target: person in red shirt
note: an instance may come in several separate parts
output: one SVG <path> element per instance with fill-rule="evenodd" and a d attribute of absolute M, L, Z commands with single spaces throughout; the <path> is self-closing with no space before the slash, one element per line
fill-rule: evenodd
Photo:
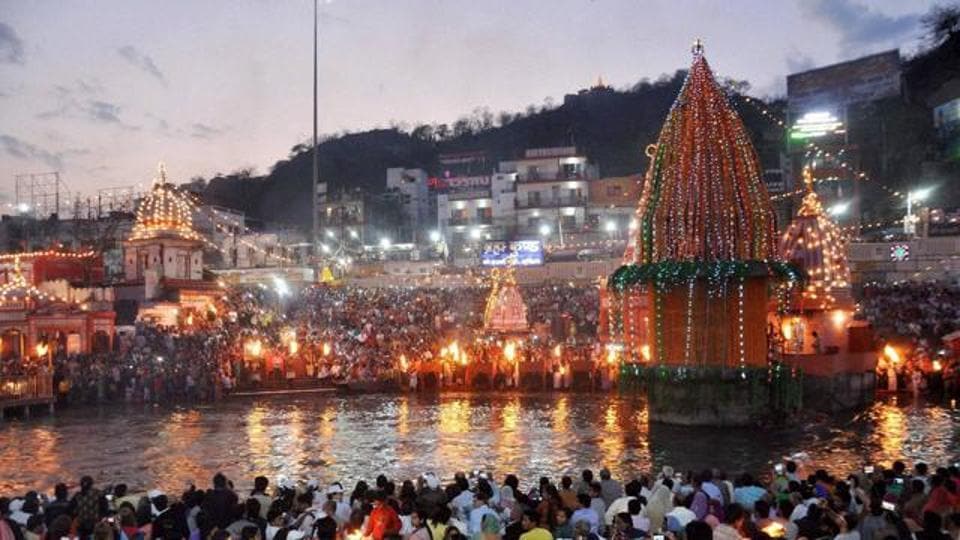
<path fill-rule="evenodd" d="M 382 540 L 387 536 L 399 533 L 402 526 L 400 519 L 397 513 L 386 501 L 386 497 L 385 493 L 381 491 L 377 491 L 374 496 L 373 509 L 371 513 L 363 536 L 375 540 Z"/>

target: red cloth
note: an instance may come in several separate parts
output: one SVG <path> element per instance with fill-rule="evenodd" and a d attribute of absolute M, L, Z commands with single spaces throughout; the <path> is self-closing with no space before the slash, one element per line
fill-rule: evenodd
<path fill-rule="evenodd" d="M 385 536 L 398 533 L 403 526 L 396 511 L 389 505 L 384 503 L 373 509 L 369 517 L 366 534 L 364 536 L 373 538 L 373 540 L 382 540 Z"/>
<path fill-rule="evenodd" d="M 960 498 L 942 486 L 933 489 L 926 504 L 923 509 L 923 512 L 931 512 L 943 514 L 957 507 L 960 503 Z"/>

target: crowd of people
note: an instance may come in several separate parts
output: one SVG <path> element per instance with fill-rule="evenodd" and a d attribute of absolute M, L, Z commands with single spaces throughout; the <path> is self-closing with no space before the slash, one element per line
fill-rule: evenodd
<path fill-rule="evenodd" d="M 895 354 L 885 353 L 878 364 L 878 388 L 893 391 L 907 390 L 917 395 L 922 393 L 954 396 L 960 393 L 960 361 L 949 335 L 960 329 L 960 288 L 941 284 L 906 283 L 876 284 L 865 288 L 859 311 L 871 324 L 877 336 L 895 349 Z"/>
<path fill-rule="evenodd" d="M 401 355 L 413 362 L 435 358 L 449 342 L 458 341 L 477 362 L 489 356 L 477 339 L 482 333 L 487 287 L 441 288 L 382 287 L 367 288 L 345 285 L 309 287 L 294 295 L 279 299 L 275 291 L 263 286 L 229 287 L 209 312 L 197 312 L 173 326 L 138 322 L 132 335 L 117 338 L 113 350 L 90 354 L 67 354 L 65 345 L 53 343 L 49 361 L 10 359 L 0 364 L 2 376 L 42 373 L 52 375 L 54 391 L 62 403 L 88 403 L 198 401 L 212 400 L 240 385 L 254 386 L 269 379 L 301 378 L 334 381 L 362 381 L 388 377 L 398 369 Z M 567 284 L 523 287 L 532 333 L 542 339 L 527 345 L 524 354 L 549 356 L 553 343 L 592 344 L 596 331 L 598 294 L 595 288 Z M 259 344 L 258 355 L 245 349 L 253 340 Z M 297 341 L 296 351 L 290 348 L 289 341 Z"/>
<path fill-rule="evenodd" d="M 871 324 L 878 335 L 886 339 L 910 338 L 918 342 L 924 341 L 931 345 L 939 345 L 942 338 L 951 332 L 960 329 L 960 287 L 931 283 L 904 282 L 891 284 L 874 284 L 864 288 L 859 310 Z"/>
<path fill-rule="evenodd" d="M 617 480 L 607 469 L 585 470 L 575 477 L 527 479 L 526 483 L 511 473 L 499 478 L 483 472 L 459 473 L 445 483 L 433 472 L 397 483 L 381 474 L 371 483 L 359 480 L 348 494 L 339 481 L 325 486 L 314 480 L 296 484 L 282 475 L 273 483 L 258 475 L 246 491 L 218 472 L 208 490 L 191 485 L 174 496 L 155 489 L 143 494 L 132 494 L 124 484 L 99 489 L 91 477 L 83 477 L 73 494 L 65 484 L 56 484 L 52 496 L 32 491 L 12 498 L 0 497 L 0 538 L 22 540 L 158 540 L 299 540 L 303 539 L 384 540 L 450 540 L 468 538 L 478 540 L 626 539 L 715 540 L 826 539 L 841 540 L 955 540 L 960 537 L 960 469 L 955 465 L 934 469 L 918 462 L 910 469 L 898 460 L 889 469 L 871 465 L 839 477 L 800 461 L 784 461 L 760 478 L 746 473 L 733 476 L 714 470 L 680 473 L 666 466 L 655 474 Z"/>

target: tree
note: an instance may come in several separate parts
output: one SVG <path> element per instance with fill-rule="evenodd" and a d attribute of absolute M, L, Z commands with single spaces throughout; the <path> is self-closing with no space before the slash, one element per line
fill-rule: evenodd
<path fill-rule="evenodd" d="M 414 139 L 428 142 L 432 142 L 434 138 L 434 131 L 433 127 L 427 124 L 419 124 L 411 131 L 411 135 Z"/>
<path fill-rule="evenodd" d="M 960 33 L 960 5 L 943 5 L 933 7 L 930 12 L 921 19 L 922 24 L 928 35 L 928 39 L 935 46 L 947 41 Z"/>

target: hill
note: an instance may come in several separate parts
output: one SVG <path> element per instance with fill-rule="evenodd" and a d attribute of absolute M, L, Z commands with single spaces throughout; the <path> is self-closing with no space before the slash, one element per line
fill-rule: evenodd
<path fill-rule="evenodd" d="M 686 72 L 680 71 L 653 82 L 643 81 L 622 92 L 602 85 L 568 96 L 560 106 L 529 107 L 522 113 L 501 113 L 495 117 L 487 110 L 476 110 L 472 116 L 464 117 L 449 125 L 419 125 L 407 131 L 397 128 L 373 130 L 328 138 L 319 144 L 319 165 L 321 178 L 327 181 L 330 193 L 357 188 L 375 194 L 385 190 L 385 170 L 390 167 L 422 168 L 436 173 L 441 153 L 474 150 L 484 150 L 493 162 L 519 157 L 526 148 L 575 145 L 598 167 L 602 175 L 623 175 L 643 171 L 647 165 L 643 150 L 646 145 L 655 141 L 664 118 L 683 82 Z M 293 224 L 309 231 L 310 217 L 311 156 L 309 144 L 293 146 L 288 157 L 276 163 L 266 175 L 253 177 L 248 170 L 213 178 L 206 183 L 203 195 L 206 202 L 240 209 L 256 220 Z M 741 114 L 751 132 L 758 135 L 771 125 L 753 107 L 741 107 Z"/>

